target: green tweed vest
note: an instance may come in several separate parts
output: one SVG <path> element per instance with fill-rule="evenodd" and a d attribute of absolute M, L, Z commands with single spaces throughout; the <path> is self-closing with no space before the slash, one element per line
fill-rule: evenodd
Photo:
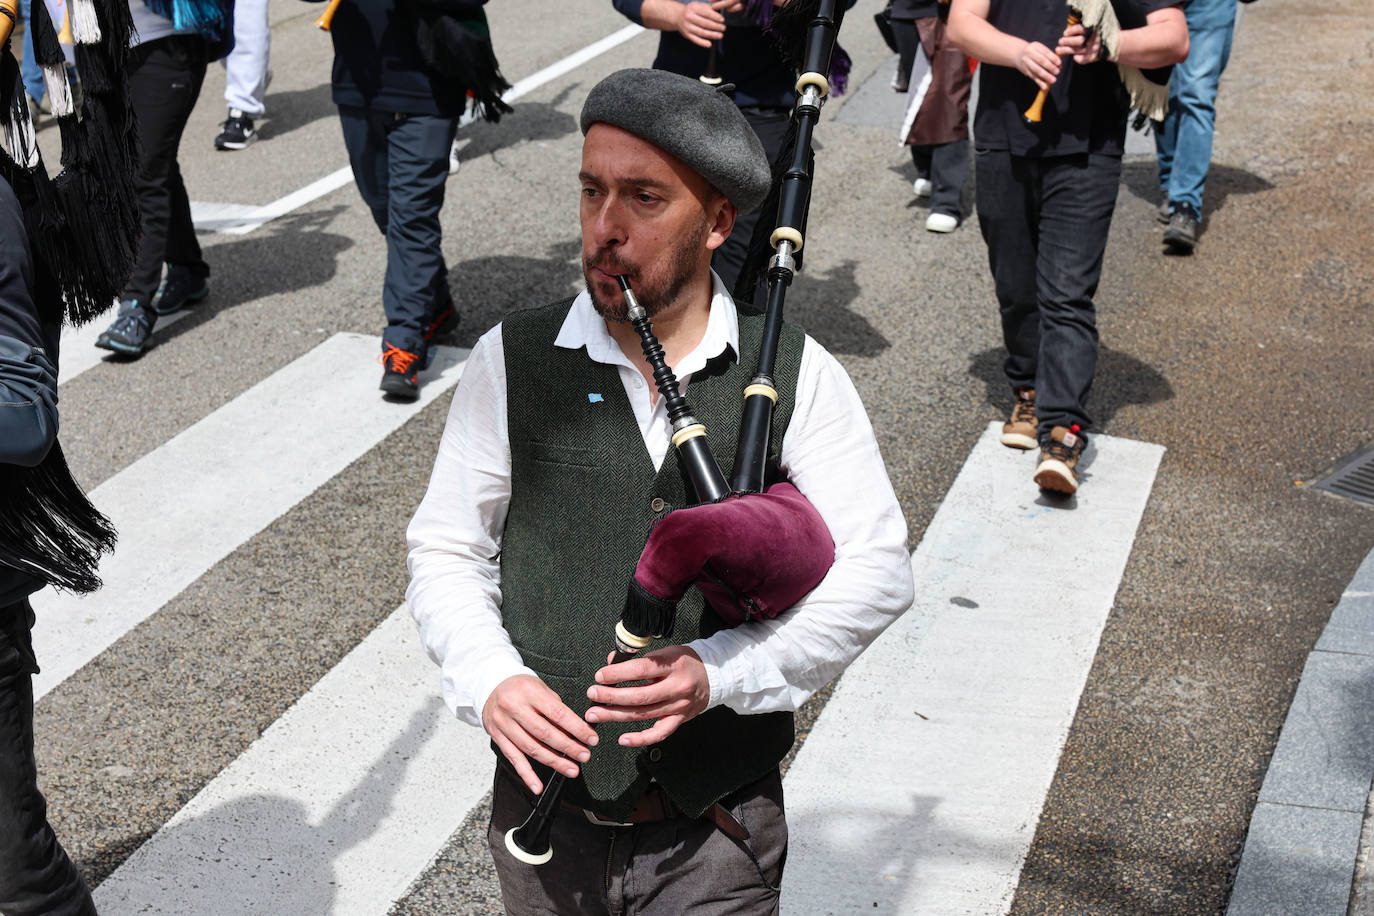
<path fill-rule="evenodd" d="M 662 513 L 688 504 L 686 484 L 672 452 L 655 472 L 616 368 L 592 361 L 584 351 L 553 346 L 572 300 L 509 315 L 503 322 L 512 477 L 512 492 L 500 557 L 503 622 L 523 660 L 579 715 L 590 706 L 585 693 L 609 652 L 629 582 L 653 521 Z M 693 817 L 727 794 L 765 775 L 784 757 L 795 739 L 791 713 L 741 715 L 719 706 L 684 724 L 674 735 L 650 749 L 623 748 L 616 741 L 624 731 L 646 729 L 650 723 L 598 726 L 600 741 L 578 779 L 568 782 L 563 799 L 614 820 L 627 816 L 652 778 L 657 780 L 681 809 Z M 741 314 L 739 361 L 723 354 L 694 375 L 686 392 L 696 417 L 706 425 L 710 445 L 727 476 L 732 465 L 745 386 L 754 373 L 763 319 Z M 770 448 L 770 466 L 775 469 L 795 396 L 804 335 L 789 325 L 782 335 L 774 376 L 780 396 Z M 679 605 L 674 634 L 649 648 L 685 643 L 721 629 L 721 621 L 693 588 Z"/>

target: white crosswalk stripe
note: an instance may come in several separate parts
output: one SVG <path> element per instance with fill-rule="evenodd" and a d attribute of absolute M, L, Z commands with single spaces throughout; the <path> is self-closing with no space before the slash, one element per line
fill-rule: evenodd
<path fill-rule="evenodd" d="M 896 914 L 1001 914 L 1007 911 L 1163 451 L 1159 446 L 1097 435 L 1083 469 L 1084 487 L 1071 503 L 1039 494 L 1030 478 L 1037 457 L 999 445 L 1000 424 L 992 424 L 977 444 L 912 557 L 917 601 L 845 674 L 798 755 L 785 783 L 792 840 L 783 910 L 819 914 L 869 911 Z"/>
<path fill-rule="evenodd" d="M 484 733 L 454 721 L 437 697 L 437 671 L 420 647 L 408 610 L 399 608 L 98 888 L 95 899 L 102 914 L 162 913 L 183 916 L 221 916 L 225 913 L 382 914 L 402 894 L 490 786 L 492 759 Z"/>
<path fill-rule="evenodd" d="M 120 547 L 100 564 L 104 587 L 94 598 L 46 591 L 32 597 L 38 620 L 34 633 L 35 650 L 44 663 L 34 682 L 35 698 L 41 697 L 192 583 L 213 565 L 358 458 L 458 381 L 467 351 L 441 348 L 422 385 L 420 398 L 412 404 L 387 403 L 377 395 L 379 370 L 371 358 L 380 351 L 376 337 L 339 333 L 97 487 L 90 497 L 112 520 L 120 532 Z"/>

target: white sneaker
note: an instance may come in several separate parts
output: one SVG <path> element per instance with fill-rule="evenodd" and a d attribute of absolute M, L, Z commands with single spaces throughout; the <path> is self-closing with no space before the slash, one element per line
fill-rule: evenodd
<path fill-rule="evenodd" d="M 931 196 L 933 189 L 933 184 L 929 179 L 921 178 L 917 178 L 913 183 L 913 190 L 916 196 L 920 198 L 927 198 Z"/>
<path fill-rule="evenodd" d="M 456 139 L 451 146 L 449 156 L 449 165 L 448 170 L 450 175 L 456 174 L 459 170 L 461 165 L 461 159 L 459 153 L 458 141 Z"/>
<path fill-rule="evenodd" d="M 925 227 L 929 232 L 946 233 L 952 232 L 959 226 L 959 220 L 955 217 L 951 215 L 942 213 L 931 213 L 926 220 Z"/>

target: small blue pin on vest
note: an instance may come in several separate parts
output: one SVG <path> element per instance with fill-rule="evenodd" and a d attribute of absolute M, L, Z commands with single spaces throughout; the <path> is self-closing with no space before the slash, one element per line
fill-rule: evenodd
<path fill-rule="evenodd" d="M 589 403 L 601 403 L 605 400 L 602 395 L 598 393 L 589 393 L 587 395 Z"/>

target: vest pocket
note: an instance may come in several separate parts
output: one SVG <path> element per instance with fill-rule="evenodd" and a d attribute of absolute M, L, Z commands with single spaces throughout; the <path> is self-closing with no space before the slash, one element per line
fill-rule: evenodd
<path fill-rule="evenodd" d="M 562 466 L 595 468 L 600 467 L 591 449 L 584 447 L 558 443 L 535 441 L 527 442 L 531 459 L 537 462 Z"/>

